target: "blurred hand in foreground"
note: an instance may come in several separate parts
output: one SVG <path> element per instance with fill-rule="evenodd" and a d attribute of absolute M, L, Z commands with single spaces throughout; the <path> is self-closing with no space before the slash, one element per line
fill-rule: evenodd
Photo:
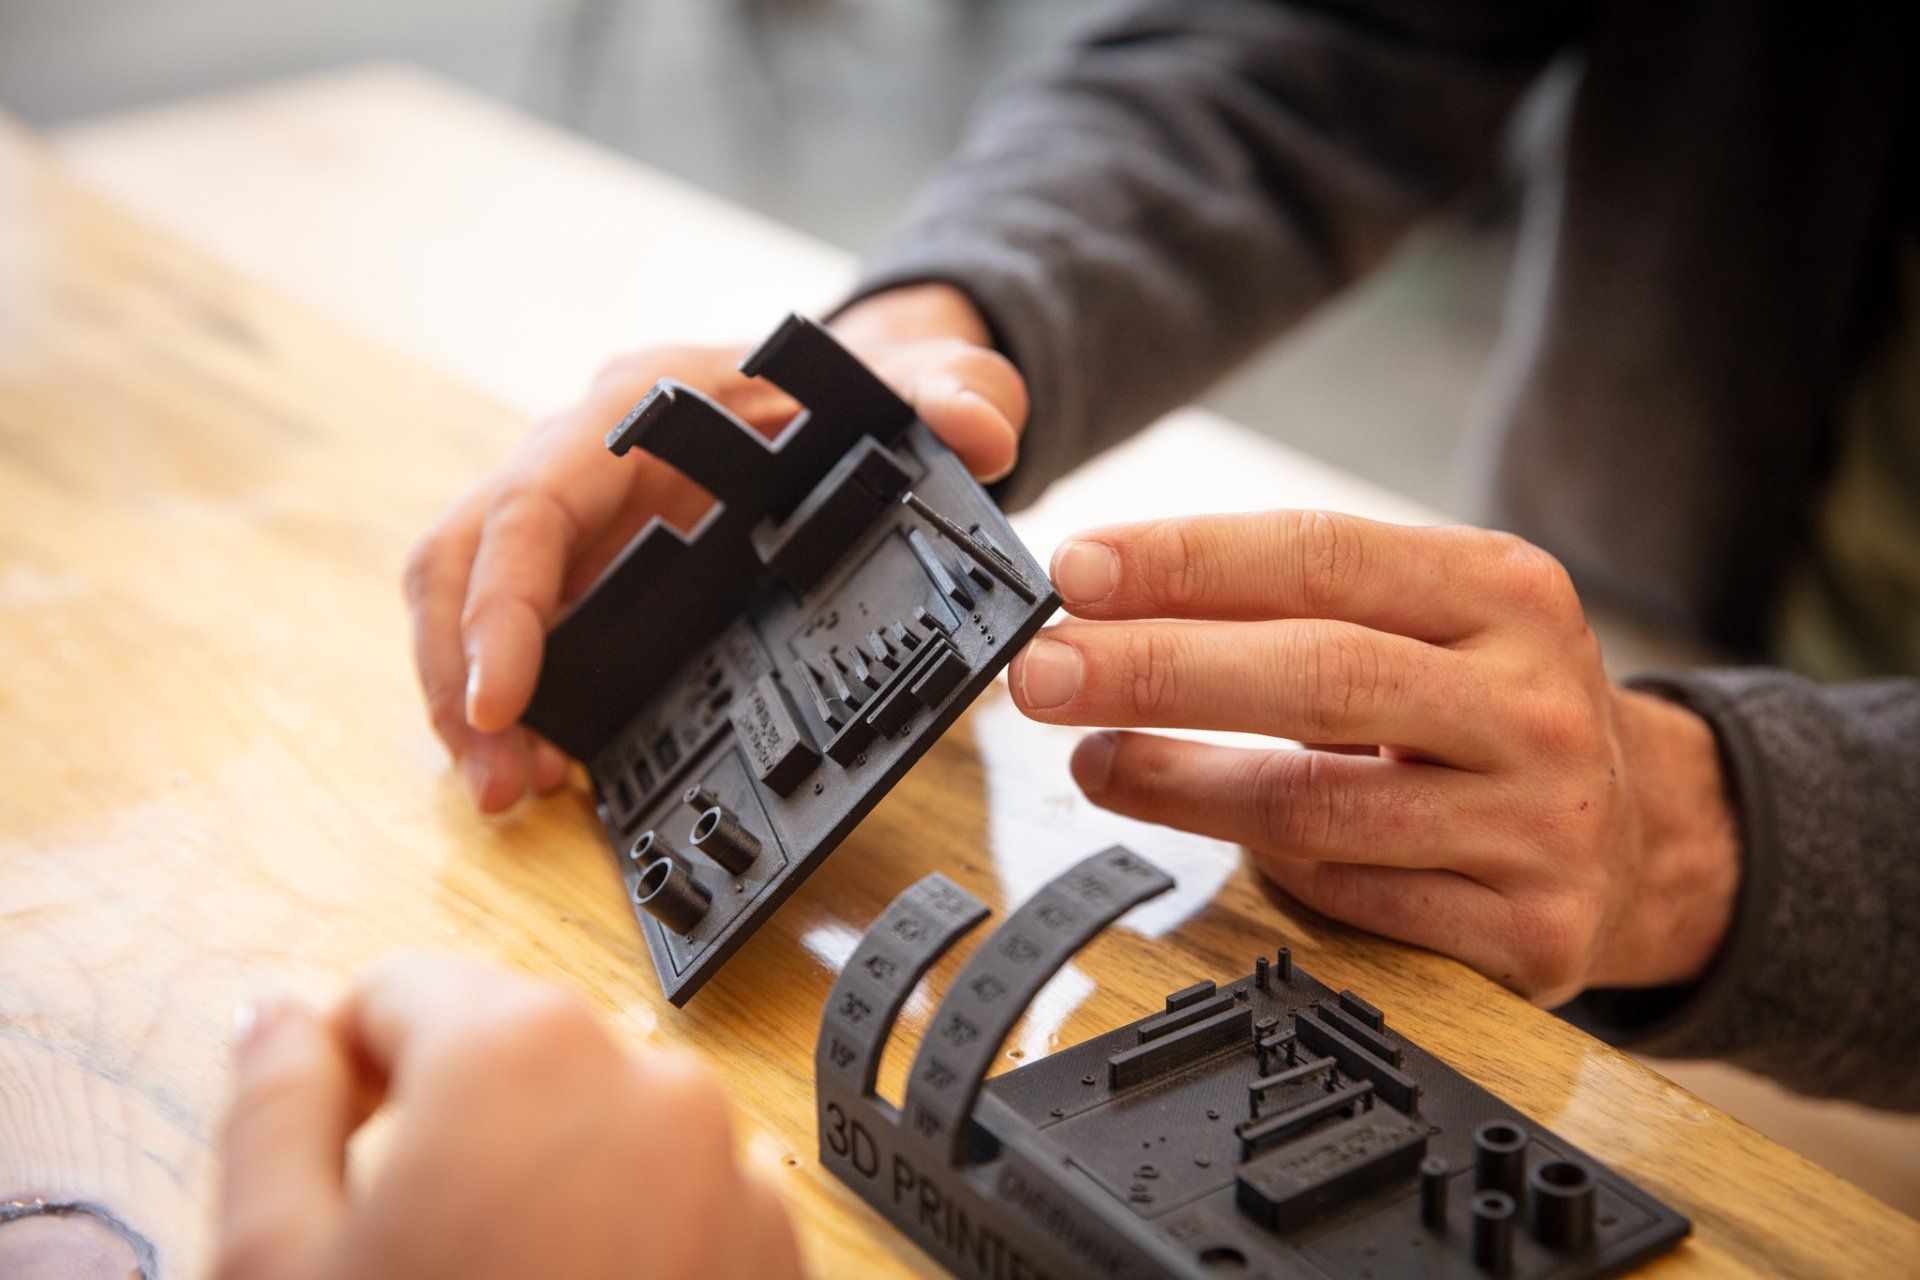
<path fill-rule="evenodd" d="M 403 956 L 377 969 L 327 1018 L 287 1001 L 259 1004 L 237 1020 L 236 1087 L 227 1128 L 215 1280 L 640 1280 L 652 1277 L 795 1280 L 802 1270 L 786 1213 L 777 1195 L 743 1172 L 733 1157 L 727 1103 L 718 1085 L 692 1064 L 666 1055 L 626 1055 L 582 1005 L 557 988 L 451 959 Z M 380 1105 L 397 1112 L 386 1158 L 360 1195 L 343 1185 L 349 1135 Z"/>

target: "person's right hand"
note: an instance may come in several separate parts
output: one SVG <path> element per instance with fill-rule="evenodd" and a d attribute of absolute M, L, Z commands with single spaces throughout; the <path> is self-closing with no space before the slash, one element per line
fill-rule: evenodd
<path fill-rule="evenodd" d="M 648 1280 L 696 1276 L 724 1280 L 798 1280 L 803 1271 L 789 1221 L 779 1196 L 736 1164 L 726 1098 L 709 1075 L 681 1058 L 625 1054 L 587 1009 L 558 988 L 445 957 L 412 956 L 392 960 L 364 979 L 329 1019 L 287 1001 L 254 1005 L 236 1044 L 236 1083 L 224 1143 L 224 1179 L 214 1280 Z M 364 1186 L 349 1191 L 344 1173 L 347 1138 L 382 1103 L 397 1111 L 384 1159 Z"/>
<path fill-rule="evenodd" d="M 618 357 L 605 366 L 579 405 L 536 429 L 507 463 L 462 496 L 416 546 L 406 569 L 416 663 L 434 728 L 459 767 L 470 797 L 483 813 L 505 810 L 529 792 L 554 790 L 566 778 L 565 756 L 519 723 L 535 689 L 548 629 L 649 519 L 657 515 L 685 531 L 709 506 L 710 496 L 668 465 L 637 452 L 615 458 L 604 446 L 604 436 L 662 376 L 691 385 L 769 436 L 785 424 L 799 406 L 770 384 L 742 376 L 736 368 L 748 347 L 660 347 Z M 985 323 L 963 294 L 945 285 L 921 285 L 875 295 L 844 311 L 830 325 L 835 334 L 911 404 L 930 428 L 985 482 L 1002 477 L 1013 467 L 1027 413 L 1026 386 L 1012 364 L 992 348 Z"/>

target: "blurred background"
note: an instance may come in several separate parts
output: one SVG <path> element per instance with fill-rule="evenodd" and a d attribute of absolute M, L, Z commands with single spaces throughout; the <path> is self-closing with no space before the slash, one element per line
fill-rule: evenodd
<path fill-rule="evenodd" d="M 49 128 L 129 108 L 378 58 L 415 63 L 850 251 L 875 240 L 961 133 L 967 109 L 993 82 L 1045 57 L 1064 35 L 1113 5 L 1105 0 L 330 0 L 0 0 L 0 101 L 32 125 Z M 1463 514 L 1456 453 L 1498 320 L 1510 237 L 1504 216 L 1476 210 L 1409 250 L 1395 267 L 1214 393 L 1207 402 L 1226 415 L 1433 506 Z"/>
<path fill-rule="evenodd" d="M 376 60 L 411 63 L 848 251 L 876 240 L 961 134 L 968 107 L 994 83 L 1045 57 L 1069 31 L 1111 7 L 1110 0 L 322 0 L 0 0 L 0 106 L 54 137 L 117 112 Z M 1464 210 L 1405 250 L 1392 266 L 1215 391 L 1206 403 L 1231 418 L 1445 512 L 1468 512 L 1457 461 L 1499 322 L 1513 237 L 1511 200 L 1496 196 L 1486 207 Z M 1898 1121 L 1838 1105 L 1808 1103 L 1736 1071 L 1694 1064 L 1656 1064 L 1684 1085 L 1902 1208 L 1920 1213 L 1920 1121 Z"/>

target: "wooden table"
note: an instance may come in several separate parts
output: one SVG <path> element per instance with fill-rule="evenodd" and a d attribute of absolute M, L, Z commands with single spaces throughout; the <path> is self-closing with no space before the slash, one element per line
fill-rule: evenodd
<path fill-rule="evenodd" d="M 1086 850 L 1122 838 L 1178 875 L 1178 892 L 1135 913 L 1053 981 L 1005 1047 L 1009 1061 L 1037 1055 L 1144 1012 L 1174 986 L 1243 973 L 1255 952 L 1285 940 L 1315 973 L 1381 1003 L 1405 1031 L 1693 1216 L 1696 1238 L 1653 1269 L 1665 1273 L 1897 1274 L 1920 1255 L 1920 1226 L 1455 964 L 1307 918 L 1264 891 L 1230 846 L 1113 819 L 1078 800 L 1063 768 L 1074 734 L 1025 722 L 997 688 L 979 703 L 685 1012 L 663 1004 L 585 797 L 567 794 L 489 823 L 470 813 L 418 711 L 396 578 L 406 543 L 453 492 L 524 429 L 522 416 L 310 313 L 137 223 L 75 186 L 21 135 L 0 132 L 0 695 L 0 1204 L 91 1202 L 152 1244 L 159 1275 L 193 1275 L 208 1255 L 207 1204 L 233 1002 L 267 989 L 328 1001 L 354 972 L 396 947 L 443 947 L 557 978 L 590 999 L 631 1043 L 682 1043 L 707 1057 L 742 1104 L 744 1157 L 782 1177 L 819 1275 L 928 1274 L 927 1264 L 815 1167 L 809 1046 L 832 971 L 882 904 L 921 873 L 942 868 L 997 906 L 1019 899 Z M 916 1040 L 930 1006 L 922 992 L 906 1010 L 903 1040 Z M 932 978 L 939 992 L 966 948 Z"/>

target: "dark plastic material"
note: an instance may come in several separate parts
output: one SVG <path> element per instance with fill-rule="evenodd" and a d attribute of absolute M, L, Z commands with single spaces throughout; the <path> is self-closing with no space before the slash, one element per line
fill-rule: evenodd
<path fill-rule="evenodd" d="M 638 447 L 683 471 L 719 500 L 688 536 L 651 522 L 549 635 L 544 665 L 527 723 L 590 767 L 601 817 L 616 850 L 630 850 L 646 832 L 678 862 L 656 873 L 653 856 L 628 858 L 623 868 L 657 972 L 669 1000 L 682 1005 L 886 793 L 1059 605 L 1042 567 L 1028 554 L 990 498 L 902 401 L 820 327 L 790 316 L 741 366 L 787 391 L 805 408 L 770 441 L 689 387 L 665 379 L 607 438 L 616 455 Z"/>
<path fill-rule="evenodd" d="M 1304 1277 L 1392 1280 L 1397 1277 L 1595 1277 L 1613 1274 L 1668 1250 L 1691 1230 L 1687 1219 L 1397 1034 L 1381 1011 L 1351 992 L 1333 992 L 1297 968 L 1285 948 L 1224 988 L 1205 980 L 1167 996 L 1163 1011 L 983 1083 L 1004 1037 L 1039 987 L 1099 928 L 1171 883 L 1151 864 L 1118 845 L 1086 860 L 1043 888 L 978 947 L 927 1024 L 899 1109 L 873 1093 L 876 1070 L 898 1009 L 933 962 L 988 913 L 979 902 L 939 875 L 925 879 L 897 898 L 865 937 L 837 980 L 822 1019 L 816 1062 L 822 1163 L 955 1276 Z"/>

